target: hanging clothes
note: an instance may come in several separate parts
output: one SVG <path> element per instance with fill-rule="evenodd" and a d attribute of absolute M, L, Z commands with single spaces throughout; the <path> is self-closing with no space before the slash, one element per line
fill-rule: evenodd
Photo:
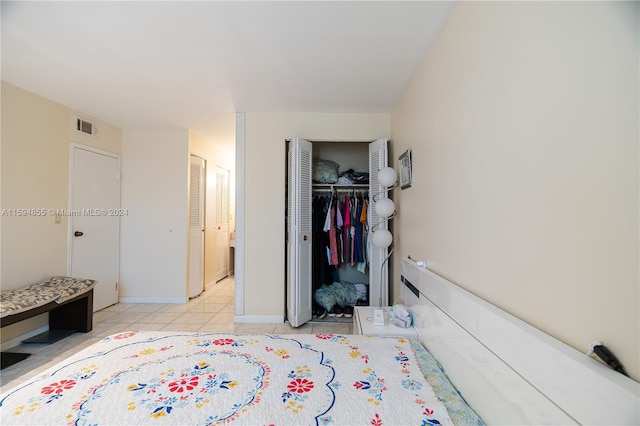
<path fill-rule="evenodd" d="M 352 206 L 351 209 L 351 227 L 350 231 L 351 239 L 351 246 L 350 265 L 354 266 L 356 262 L 356 233 L 357 213 L 359 206 L 358 200 L 355 194 L 351 197 Z"/>
<path fill-rule="evenodd" d="M 336 214 L 336 205 L 332 203 L 329 213 L 330 217 L 329 237 L 331 254 L 330 255 L 330 265 L 335 266 L 339 265 L 338 256 L 337 235 L 336 228 L 335 218 Z"/>
<path fill-rule="evenodd" d="M 362 223 L 360 221 L 364 205 L 363 199 L 356 197 L 357 203 L 356 217 L 355 228 L 355 244 L 354 255 L 353 259 L 354 263 L 359 263 L 364 260 L 363 247 L 363 237 L 364 239 Z"/>
<path fill-rule="evenodd" d="M 312 207 L 312 222 L 313 240 L 312 253 L 313 257 L 312 280 L 313 290 L 317 289 L 323 284 L 329 284 L 333 282 L 333 268 L 331 267 L 327 258 L 327 250 L 329 247 L 329 236 L 327 232 L 324 232 L 325 222 L 331 199 L 325 196 L 317 196 L 313 198 Z"/>
<path fill-rule="evenodd" d="M 343 253 L 344 248 L 343 245 L 343 238 L 342 231 L 343 225 L 342 208 L 342 204 L 339 197 L 336 192 L 335 197 L 335 221 L 336 235 L 337 257 L 337 266 L 344 262 Z"/>
<path fill-rule="evenodd" d="M 330 195 L 314 195 L 312 199 L 312 230 L 313 234 L 312 247 L 313 264 L 312 269 L 312 287 L 314 291 L 323 284 L 330 285 L 336 281 L 340 281 L 340 268 L 346 265 L 350 265 L 365 274 L 368 261 L 367 244 L 368 229 L 367 218 L 368 202 L 366 193 L 356 193 L 351 190 L 343 196 L 339 196 L 338 191 L 332 190 Z"/>
<path fill-rule="evenodd" d="M 361 245 L 362 255 L 361 260 L 362 261 L 358 262 L 357 269 L 362 273 L 366 273 L 366 265 L 368 260 L 367 251 L 367 229 L 368 231 L 367 214 L 368 201 L 363 195 L 362 203 L 363 205 L 359 220 L 360 222 L 359 226 L 361 226 L 362 230 L 362 236 Z"/>
<path fill-rule="evenodd" d="M 366 260 L 366 241 L 367 219 L 367 208 L 368 202 L 363 195 L 363 199 L 362 203 L 363 205 L 359 221 L 362 228 L 362 237 L 363 235 L 362 244 L 362 250 L 363 258 L 362 256 L 363 261 Z"/>
<path fill-rule="evenodd" d="M 351 231 L 350 233 L 351 225 L 350 198 L 347 194 L 344 198 L 342 215 L 343 217 L 343 230 L 342 234 L 343 238 L 343 250 L 342 263 L 349 262 L 351 257 Z"/>

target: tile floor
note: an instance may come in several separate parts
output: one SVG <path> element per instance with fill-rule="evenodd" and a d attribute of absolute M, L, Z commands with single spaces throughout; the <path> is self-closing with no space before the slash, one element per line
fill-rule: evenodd
<path fill-rule="evenodd" d="M 86 333 L 77 333 L 51 345 L 36 344 L 20 345 L 11 351 L 33 353 L 30 357 L 12 366 L 0 371 L 0 393 L 38 374 L 50 366 L 111 334 L 127 330 L 151 331 L 156 330 L 245 333 L 264 334 L 287 334 L 329 332 L 343 334 L 351 334 L 351 325 L 347 323 L 335 324 L 320 323 L 314 324 L 308 323 L 295 329 L 287 323 L 272 324 L 260 323 L 234 323 L 234 300 L 235 282 L 232 276 L 209 286 L 201 295 L 185 304 L 117 304 L 94 313 L 93 331 Z"/>

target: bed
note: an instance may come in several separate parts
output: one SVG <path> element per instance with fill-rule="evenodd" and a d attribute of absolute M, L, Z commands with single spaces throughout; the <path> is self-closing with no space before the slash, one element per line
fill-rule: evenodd
<path fill-rule="evenodd" d="M 450 383 L 435 360 L 417 341 L 400 338 L 326 334 L 304 335 L 253 335 L 133 331 L 112 335 L 56 365 L 37 377 L 8 391 L 0 397 L 1 424 L 91 424 L 125 425 L 166 424 L 199 425 L 231 423 L 245 425 L 272 424 L 329 424 L 352 425 L 364 424 L 481 425 L 482 421 L 464 401 Z"/>
<path fill-rule="evenodd" d="M 640 384 L 534 328 L 408 259 L 401 259 L 401 299 L 412 311 L 418 339 L 328 334 L 304 335 L 253 335 L 134 331 L 113 335 L 54 366 L 38 376 L 0 395 L 0 424 L 22 424 L 182 424 L 253 424 L 420 425 L 453 424 L 464 425 L 501 424 L 510 425 L 567 424 L 640 425 Z"/>
<path fill-rule="evenodd" d="M 640 384 L 581 352 L 559 341 L 425 268 L 419 266 L 411 258 L 402 258 L 401 263 L 401 297 L 404 303 L 410 306 L 414 316 L 414 324 L 420 340 L 448 373 L 449 377 L 468 402 L 488 424 L 521 425 L 551 424 L 556 425 L 583 424 L 596 425 L 640 425 Z"/>

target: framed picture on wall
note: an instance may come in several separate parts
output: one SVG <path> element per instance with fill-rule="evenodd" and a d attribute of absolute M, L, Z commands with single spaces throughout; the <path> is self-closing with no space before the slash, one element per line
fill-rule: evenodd
<path fill-rule="evenodd" d="M 412 186 L 412 168 L 411 151 L 407 149 L 399 158 L 399 174 L 400 186 L 403 190 Z"/>

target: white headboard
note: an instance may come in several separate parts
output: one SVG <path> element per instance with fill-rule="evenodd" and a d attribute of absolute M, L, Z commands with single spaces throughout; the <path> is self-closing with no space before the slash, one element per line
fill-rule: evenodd
<path fill-rule="evenodd" d="M 442 365 L 454 384 L 469 403 L 488 424 L 600 424 L 607 425 L 640 425 L 640 384 L 535 328 L 426 269 L 418 266 L 410 259 L 402 258 L 402 284 L 401 299 L 412 308 L 415 326 L 420 340 Z"/>

